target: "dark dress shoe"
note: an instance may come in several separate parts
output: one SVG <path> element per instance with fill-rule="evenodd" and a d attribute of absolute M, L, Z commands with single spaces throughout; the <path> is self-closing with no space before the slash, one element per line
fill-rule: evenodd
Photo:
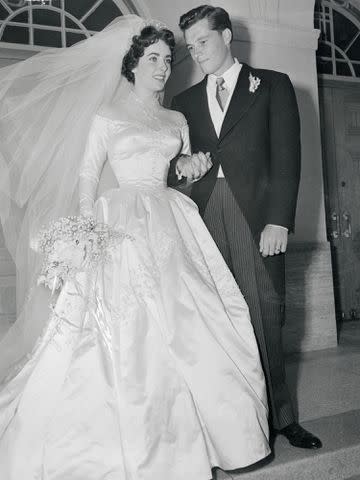
<path fill-rule="evenodd" d="M 280 430 L 278 433 L 285 436 L 288 440 L 290 444 L 296 447 L 308 449 L 318 449 L 322 447 L 322 443 L 321 440 L 306 430 L 297 423 L 293 423 Z"/>

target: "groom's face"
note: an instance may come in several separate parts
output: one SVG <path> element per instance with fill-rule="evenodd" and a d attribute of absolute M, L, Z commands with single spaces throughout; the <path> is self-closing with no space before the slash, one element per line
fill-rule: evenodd
<path fill-rule="evenodd" d="M 185 41 L 188 49 L 193 59 L 200 67 L 205 74 L 210 74 L 221 75 L 227 70 L 228 66 L 229 57 L 231 57 L 230 47 L 231 37 L 231 33 L 228 28 L 222 32 L 210 29 L 209 23 L 207 19 L 202 19 L 193 25 L 185 31 Z"/>

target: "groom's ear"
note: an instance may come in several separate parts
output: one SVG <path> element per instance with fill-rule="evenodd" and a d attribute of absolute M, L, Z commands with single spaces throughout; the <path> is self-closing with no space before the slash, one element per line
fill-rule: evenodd
<path fill-rule="evenodd" d="M 232 33 L 230 29 L 228 28 L 227 28 L 222 31 L 222 35 L 224 42 L 226 45 L 230 45 L 230 44 L 232 40 Z"/>

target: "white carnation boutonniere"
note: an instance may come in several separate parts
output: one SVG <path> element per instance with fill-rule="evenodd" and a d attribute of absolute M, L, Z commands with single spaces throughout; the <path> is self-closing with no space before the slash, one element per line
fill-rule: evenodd
<path fill-rule="evenodd" d="M 258 88 L 261 82 L 260 78 L 259 78 L 255 76 L 250 72 L 249 77 L 249 92 L 254 93 Z"/>

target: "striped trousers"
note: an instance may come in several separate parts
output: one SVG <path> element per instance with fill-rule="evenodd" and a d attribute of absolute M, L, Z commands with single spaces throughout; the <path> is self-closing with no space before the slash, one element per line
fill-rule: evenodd
<path fill-rule="evenodd" d="M 281 329 L 284 319 L 285 279 L 284 255 L 264 259 L 259 252 L 258 239 L 255 239 L 225 179 L 221 178 L 217 181 L 206 208 L 203 219 L 240 288 L 249 307 L 251 319 L 257 340 L 267 384 L 268 397 L 270 406 L 270 425 L 278 431 L 296 420 L 294 414 L 288 389 L 286 383 Z"/>

